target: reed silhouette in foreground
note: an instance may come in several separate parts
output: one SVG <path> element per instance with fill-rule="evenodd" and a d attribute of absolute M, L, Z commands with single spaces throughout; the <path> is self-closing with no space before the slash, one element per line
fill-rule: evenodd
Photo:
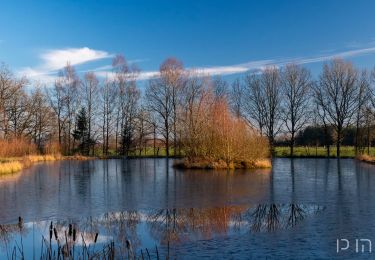
<path fill-rule="evenodd" d="M 110 260 L 115 259 L 169 259 L 169 243 L 165 255 L 160 254 L 157 246 L 150 250 L 146 248 L 138 253 L 134 250 L 130 240 L 125 240 L 124 245 L 119 245 L 112 240 L 103 243 L 99 241 L 99 233 L 87 233 L 79 231 L 74 225 L 70 224 L 65 228 L 51 222 L 49 226 L 49 232 L 47 237 L 42 236 L 41 241 L 40 256 L 37 258 L 45 260 L 76 259 L 106 259 Z M 5 243 L 7 255 L 7 259 L 27 259 L 22 236 L 25 231 L 23 220 L 20 216 L 18 223 L 13 225 L 0 225 L 0 237 Z M 7 247 L 14 232 L 18 232 L 20 238 L 19 241 L 15 240 L 15 245 L 11 248 Z M 119 247 L 125 247 L 121 250 Z"/>

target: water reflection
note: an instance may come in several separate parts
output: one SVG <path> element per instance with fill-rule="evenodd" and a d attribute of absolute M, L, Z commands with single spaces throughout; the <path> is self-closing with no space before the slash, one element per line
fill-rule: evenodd
<path fill-rule="evenodd" d="M 48 251 L 40 250 L 45 254 L 49 254 L 49 248 L 61 248 L 61 252 L 68 254 L 74 246 L 78 255 L 81 250 L 100 245 L 109 245 L 113 241 L 117 254 L 128 255 L 130 244 L 132 252 L 139 253 L 142 248 L 167 245 L 173 246 L 192 241 L 205 240 L 221 237 L 227 237 L 233 233 L 270 232 L 295 226 L 305 218 L 323 210 L 323 207 L 312 205 L 302 205 L 292 204 L 288 205 L 276 204 L 269 205 L 243 206 L 231 206 L 208 208 L 169 209 L 141 211 L 127 211 L 115 213 L 107 213 L 99 217 L 84 218 L 77 222 L 65 221 L 49 222 L 45 221 L 12 225 L 0 225 L 0 238 L 3 254 L 0 253 L 0 257 L 10 252 L 19 245 L 22 237 L 22 244 L 25 245 L 24 253 L 28 255 L 35 254 L 35 248 L 43 248 Z"/>
<path fill-rule="evenodd" d="M 98 232 L 100 244 L 118 240 L 124 247 L 117 249 L 126 254 L 126 240 L 130 241 L 135 251 L 141 248 L 154 248 L 159 244 L 161 253 L 168 244 L 182 256 L 195 252 L 194 257 L 213 256 L 220 258 L 239 258 L 248 256 L 254 258 L 336 258 L 336 239 L 341 237 L 355 239 L 361 237 L 374 239 L 375 226 L 371 224 L 375 215 L 375 183 L 374 166 L 352 160 L 318 159 L 274 159 L 272 170 L 247 171 L 243 170 L 229 172 L 223 171 L 176 170 L 171 167 L 172 161 L 161 159 L 145 159 L 141 160 L 119 160 L 76 162 L 68 161 L 37 165 L 18 174 L 7 178 L 0 177 L 0 223 L 6 224 L 17 223 L 18 215 L 25 218 L 24 240 L 33 240 L 35 245 L 40 245 L 42 235 L 49 237 L 49 224 L 52 219 L 60 237 L 71 223 L 75 225 L 77 232 L 87 234 L 86 241 L 90 245 Z M 17 226 L 2 225 L 0 229 L 1 240 L 10 242 L 19 237 Z M 312 252 L 307 257 L 305 252 Z"/>
<path fill-rule="evenodd" d="M 0 182 L 0 223 L 13 223 L 19 216 L 23 216 L 27 220 L 50 220 L 76 218 L 82 216 L 97 216 L 109 212 L 155 208 L 184 208 L 209 207 L 249 203 L 260 203 L 267 199 L 270 180 L 270 170 L 240 171 L 236 172 L 195 170 L 182 171 L 171 168 L 173 161 L 162 159 L 146 159 L 142 160 L 103 160 L 79 162 L 75 161 L 67 161 L 37 165 L 20 173 L 17 179 L 5 182 Z"/>

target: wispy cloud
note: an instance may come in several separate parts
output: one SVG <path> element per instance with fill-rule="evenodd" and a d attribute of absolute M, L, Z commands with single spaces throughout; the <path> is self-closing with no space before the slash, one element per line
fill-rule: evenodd
<path fill-rule="evenodd" d="M 96 50 L 91 49 L 87 47 L 81 48 L 73 48 L 53 50 L 46 51 L 41 54 L 41 58 L 43 62 L 42 67 L 48 70 L 57 70 L 63 68 L 68 62 L 72 65 L 77 65 L 97 60 L 111 57 L 112 55 L 104 51 Z"/>
<path fill-rule="evenodd" d="M 202 75 L 209 75 L 213 76 L 218 75 L 226 75 L 239 74 L 249 72 L 253 72 L 261 71 L 268 66 L 275 66 L 280 67 L 284 66 L 289 63 L 293 63 L 302 65 L 307 64 L 323 62 L 336 58 L 349 58 L 367 55 L 375 53 L 375 47 L 370 47 L 368 48 L 364 48 L 345 51 L 339 52 L 332 52 L 326 53 L 319 55 L 293 58 L 275 59 L 260 60 L 226 66 L 218 66 L 196 67 L 187 68 L 188 71 L 195 71 Z M 138 80 L 145 80 L 158 77 L 159 73 L 156 71 L 144 71 L 139 74 Z M 113 79 L 114 75 L 111 71 L 107 71 L 103 69 L 97 72 L 98 76 L 105 77 L 110 80 Z"/>
<path fill-rule="evenodd" d="M 39 65 L 35 67 L 29 67 L 21 68 L 18 72 L 19 75 L 25 76 L 33 80 L 37 80 L 47 84 L 53 82 L 56 76 L 58 70 L 62 69 L 68 62 L 72 65 L 78 65 L 94 61 L 112 57 L 112 55 L 105 51 L 91 49 L 87 47 L 81 48 L 71 48 L 59 49 L 47 50 L 42 52 L 39 57 L 41 61 Z"/>
<path fill-rule="evenodd" d="M 359 48 L 346 51 L 336 52 L 329 52 L 314 56 L 278 59 L 270 59 L 251 61 L 239 64 L 224 66 L 213 66 L 191 67 L 186 69 L 189 71 L 195 71 L 202 75 L 227 75 L 238 74 L 255 71 L 260 71 L 269 66 L 273 66 L 282 67 L 289 63 L 304 64 L 318 63 L 327 61 L 337 57 L 346 58 L 350 58 L 373 54 L 375 53 L 375 47 L 369 47 L 365 48 Z M 105 51 L 95 50 L 85 47 L 83 48 L 75 48 L 45 51 L 40 56 L 41 64 L 35 68 L 27 67 L 19 71 L 19 75 L 24 75 L 32 79 L 35 79 L 47 84 L 53 82 L 56 77 L 57 71 L 65 66 L 68 61 L 73 65 L 77 65 L 97 60 L 108 58 L 114 56 Z M 114 74 L 111 70 L 111 65 L 100 66 L 89 71 L 95 71 L 99 77 L 106 78 L 110 80 L 114 78 Z M 141 71 L 138 76 L 137 80 L 145 80 L 159 77 L 159 71 Z M 133 60 L 128 63 L 137 63 L 145 60 Z"/>
<path fill-rule="evenodd" d="M 137 76 L 137 80 L 146 80 L 159 77 L 159 72 L 157 71 L 140 71 L 138 75 Z M 114 79 L 115 77 L 115 73 L 111 71 L 96 71 L 95 74 L 99 77 L 105 78 L 110 81 Z"/>

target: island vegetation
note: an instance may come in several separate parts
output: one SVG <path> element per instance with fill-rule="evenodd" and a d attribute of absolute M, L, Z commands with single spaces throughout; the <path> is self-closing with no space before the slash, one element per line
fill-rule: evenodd
<path fill-rule="evenodd" d="M 13 73 L 4 63 L 0 68 L 0 155 L 2 163 L 0 172 L 11 172 L 28 165 L 27 161 L 50 160 L 74 155 L 91 156 L 106 158 L 116 156 L 171 156 L 185 158 L 176 164 L 185 167 L 221 168 L 268 167 L 270 156 L 300 156 L 351 157 L 372 158 L 373 135 L 375 72 L 355 68 L 352 63 L 339 59 L 334 59 L 324 64 L 322 72 L 314 78 L 308 69 L 298 64 L 289 64 L 282 67 L 268 66 L 258 71 L 251 71 L 241 78 L 234 79 L 231 83 L 217 76 L 202 73 L 199 69 L 185 68 L 182 62 L 175 58 L 168 58 L 161 64 L 158 72 L 144 79 L 136 64 L 129 64 L 122 55 L 117 55 L 112 61 L 112 72 L 105 76 L 92 72 L 81 73 L 68 63 L 50 83 L 32 81 Z M 23 159 L 32 155 L 44 155 L 37 160 Z"/>

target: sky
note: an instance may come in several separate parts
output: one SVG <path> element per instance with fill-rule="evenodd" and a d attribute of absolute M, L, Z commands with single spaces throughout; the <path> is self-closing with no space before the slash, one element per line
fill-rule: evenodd
<path fill-rule="evenodd" d="M 155 76 L 161 62 L 169 57 L 175 57 L 183 61 L 185 67 L 216 75 L 221 75 L 228 78 L 241 76 L 250 71 L 256 71 L 268 65 L 282 66 L 290 62 L 302 64 L 311 69 L 314 75 L 318 75 L 323 63 L 334 57 L 341 57 L 351 61 L 358 67 L 371 69 L 375 64 L 375 1 L 304 0 L 286 1 L 242 1 L 238 0 L 172 1 L 116 1 L 112 0 L 80 1 L 67 0 L 51 1 L 33 0 L 35 1 L 0 0 L 0 61 L 6 64 L 18 75 L 50 84 L 59 71 L 69 61 L 80 73 L 93 70 L 102 78 L 110 74 L 111 59 L 118 53 L 123 54 L 130 63 L 136 63 L 141 70 L 140 80 Z"/>

